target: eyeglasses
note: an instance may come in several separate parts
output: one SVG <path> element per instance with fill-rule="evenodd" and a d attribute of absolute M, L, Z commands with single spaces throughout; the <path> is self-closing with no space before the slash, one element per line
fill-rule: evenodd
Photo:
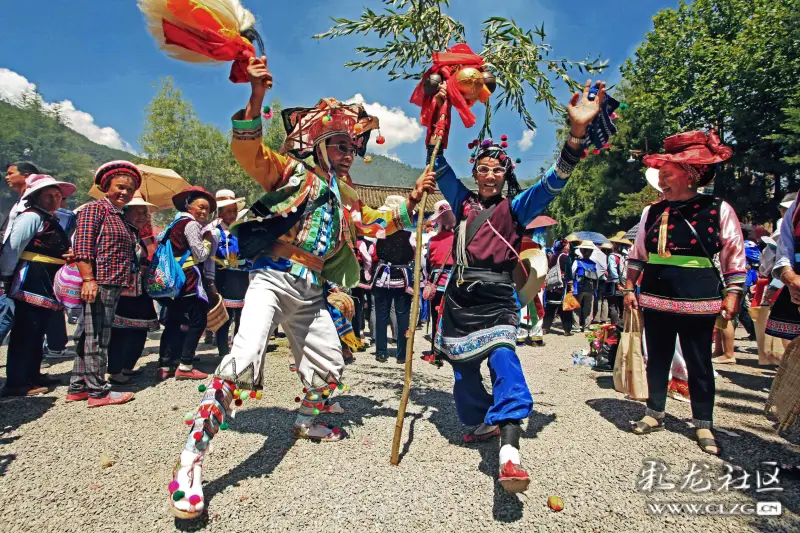
<path fill-rule="evenodd" d="M 355 154 L 357 149 L 355 146 L 345 143 L 340 143 L 336 145 L 337 149 L 340 153 L 353 155 Z"/>
<path fill-rule="evenodd" d="M 500 166 L 494 167 L 490 167 L 483 165 L 479 165 L 481 166 L 476 167 L 476 172 L 481 175 L 486 175 L 490 173 L 490 172 L 499 177 L 504 175 L 506 171 L 505 167 Z"/>

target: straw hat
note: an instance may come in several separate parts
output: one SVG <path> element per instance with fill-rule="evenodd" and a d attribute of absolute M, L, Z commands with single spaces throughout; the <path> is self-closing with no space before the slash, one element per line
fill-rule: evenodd
<path fill-rule="evenodd" d="M 548 270 L 548 263 L 546 253 L 541 249 L 534 248 L 523 251 L 520 255 L 520 262 L 515 269 L 513 273 L 513 277 L 517 292 L 518 297 L 522 306 L 528 305 L 540 291 L 544 283 Z M 527 278 L 521 265 L 523 264 L 528 273 Z"/>
<path fill-rule="evenodd" d="M 613 244 L 609 242 L 607 243 L 605 243 L 601 244 L 600 249 L 603 250 L 613 250 Z"/>
<path fill-rule="evenodd" d="M 597 249 L 597 246 L 592 242 L 588 240 L 583 240 L 579 246 L 578 245 L 577 249 L 584 249 L 591 250 L 593 251 Z"/>
<path fill-rule="evenodd" d="M 609 238 L 610 242 L 629 246 L 633 246 L 633 242 L 626 238 L 625 237 L 626 231 L 618 231 L 613 237 Z"/>
<path fill-rule="evenodd" d="M 383 205 L 378 209 L 384 211 L 389 211 L 402 204 L 406 202 L 406 200 L 404 197 L 397 195 L 388 195 Z"/>
<path fill-rule="evenodd" d="M 143 206 L 147 207 L 149 213 L 154 213 L 159 210 L 158 206 L 146 201 L 143 196 L 139 189 L 134 194 L 132 200 L 124 207 L 139 206 Z"/>
<path fill-rule="evenodd" d="M 237 206 L 237 211 L 242 210 L 245 206 L 245 197 L 237 197 L 233 191 L 228 189 L 217 190 L 215 197 L 217 204 L 217 209 L 220 209 L 229 205 L 236 204 Z"/>
<path fill-rule="evenodd" d="M 571 233 L 565 237 L 565 240 L 570 243 L 578 242 L 582 242 L 583 241 L 579 238 L 573 233 Z"/>
<path fill-rule="evenodd" d="M 47 187 L 56 186 L 61 190 L 62 196 L 65 198 L 70 196 L 75 193 L 77 189 L 76 186 L 70 183 L 58 181 L 50 175 L 40 174 L 31 174 L 25 179 L 26 188 L 21 198 L 23 200 L 34 194 L 35 192 Z"/>

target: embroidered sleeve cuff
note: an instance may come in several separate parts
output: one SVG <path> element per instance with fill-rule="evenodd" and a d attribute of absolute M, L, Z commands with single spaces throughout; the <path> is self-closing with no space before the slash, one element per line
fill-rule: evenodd
<path fill-rule="evenodd" d="M 241 110 L 232 117 L 232 133 L 233 139 L 240 140 L 254 140 L 262 138 L 262 122 L 260 117 L 248 120 L 244 119 L 244 110 Z"/>
<path fill-rule="evenodd" d="M 434 164 L 434 169 L 436 173 L 436 180 L 440 179 L 450 168 L 449 164 L 441 152 L 437 157 Z"/>
<path fill-rule="evenodd" d="M 551 195 L 554 196 L 566 186 L 566 179 L 560 177 L 557 165 L 554 165 L 546 174 L 542 181 L 544 189 Z"/>
<path fill-rule="evenodd" d="M 406 202 L 403 202 L 393 209 L 393 218 L 401 224 L 402 229 L 413 227 L 413 223 L 409 214 L 406 206 Z"/>
<path fill-rule="evenodd" d="M 565 145 L 562 149 L 555 164 L 556 173 L 561 180 L 567 180 L 575 168 L 580 161 L 580 156 L 575 154 Z"/>
<path fill-rule="evenodd" d="M 747 276 L 745 272 L 730 272 L 723 275 L 726 285 L 740 284 L 744 284 Z"/>

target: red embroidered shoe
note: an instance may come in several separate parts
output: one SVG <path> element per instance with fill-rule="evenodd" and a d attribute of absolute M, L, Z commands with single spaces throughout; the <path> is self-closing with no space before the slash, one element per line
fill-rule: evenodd
<path fill-rule="evenodd" d="M 520 465 L 516 465 L 509 460 L 505 464 L 501 466 L 499 474 L 499 481 L 501 485 L 507 493 L 521 493 L 526 491 L 530 482 L 529 474 Z"/>
<path fill-rule="evenodd" d="M 175 372 L 175 380 L 202 380 L 207 378 L 208 374 L 202 372 L 196 369 L 186 371 L 178 369 Z"/>
<path fill-rule="evenodd" d="M 158 370 L 158 372 L 157 377 L 159 381 L 163 381 L 168 379 L 173 376 L 173 371 L 168 369 L 164 369 L 162 368 Z"/>
<path fill-rule="evenodd" d="M 89 393 L 85 391 L 78 393 L 70 393 L 66 395 L 66 402 L 83 401 L 87 400 L 89 397 Z"/>
<path fill-rule="evenodd" d="M 123 404 L 133 399 L 135 395 L 131 392 L 126 392 L 122 393 L 113 391 L 103 398 L 88 398 L 88 406 L 90 408 L 103 406 Z"/>

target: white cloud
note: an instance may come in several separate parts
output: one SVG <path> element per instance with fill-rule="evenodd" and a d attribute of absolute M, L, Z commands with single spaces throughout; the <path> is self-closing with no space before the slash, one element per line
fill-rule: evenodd
<path fill-rule="evenodd" d="M 536 130 L 527 130 L 523 132 L 521 139 L 516 143 L 523 153 L 531 148 L 532 148 L 534 140 L 536 136 Z"/>
<path fill-rule="evenodd" d="M 96 143 L 130 152 L 134 152 L 133 148 L 117 131 L 110 127 L 102 127 L 96 124 L 92 115 L 83 111 L 76 109 L 72 101 L 68 100 L 53 103 L 44 103 L 45 109 L 52 109 L 58 105 L 68 126 L 75 131 L 85 136 Z M 5 68 L 0 68 L 0 99 L 15 105 L 19 104 L 21 96 L 25 93 L 35 90 L 36 86 L 25 78 L 17 73 Z"/>
<path fill-rule="evenodd" d="M 406 115 L 404 111 L 398 107 L 389 108 L 377 102 L 367 104 L 362 94 L 357 94 L 345 102 L 362 104 L 367 112 L 379 118 L 381 135 L 387 140 L 383 145 L 379 145 L 375 142 L 376 136 L 372 135 L 369 147 L 369 151 L 401 161 L 393 151 L 397 146 L 407 143 L 413 143 L 419 140 L 425 131 L 416 118 L 412 118 Z"/>

